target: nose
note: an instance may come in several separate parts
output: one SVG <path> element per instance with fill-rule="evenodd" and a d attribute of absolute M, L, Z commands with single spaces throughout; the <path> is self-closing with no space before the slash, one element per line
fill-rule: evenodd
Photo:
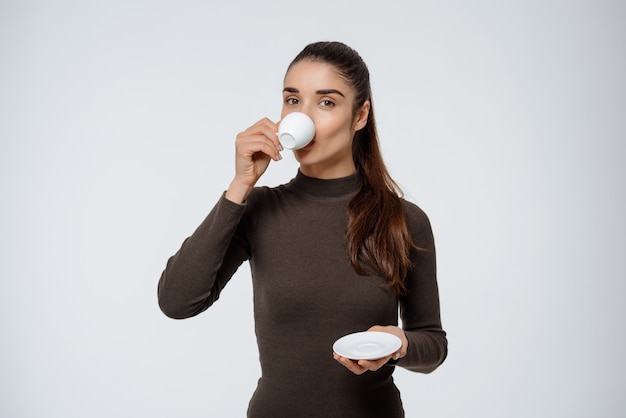
<path fill-rule="evenodd" d="M 299 106 L 291 107 L 283 107 L 281 114 L 283 118 L 287 115 L 293 112 L 297 112 L 306 114 L 308 116 L 312 119 L 313 119 L 313 114 L 314 112 L 312 110 L 313 106 L 306 104 L 302 104 L 302 102 Z"/>
<path fill-rule="evenodd" d="M 312 119 L 313 119 L 313 115 L 312 108 L 313 106 L 309 103 L 304 103 L 299 110 L 299 112 L 303 113 L 310 117 Z"/>
<path fill-rule="evenodd" d="M 297 106 L 283 106 L 281 114 L 282 119 L 290 113 L 295 112 L 303 113 L 313 120 L 315 123 L 315 111 L 316 103 L 307 100 L 303 100 L 299 102 Z"/>
<path fill-rule="evenodd" d="M 314 124 L 315 124 L 315 121 L 314 112 L 310 112 L 305 109 L 301 109 L 300 112 L 309 117 Z"/>

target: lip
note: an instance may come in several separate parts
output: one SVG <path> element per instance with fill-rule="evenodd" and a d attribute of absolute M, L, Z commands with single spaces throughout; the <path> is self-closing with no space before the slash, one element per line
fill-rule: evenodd
<path fill-rule="evenodd" d="M 312 141 L 311 139 L 311 142 L 301 149 L 308 149 L 313 146 L 313 145 L 315 142 L 314 138 Z"/>

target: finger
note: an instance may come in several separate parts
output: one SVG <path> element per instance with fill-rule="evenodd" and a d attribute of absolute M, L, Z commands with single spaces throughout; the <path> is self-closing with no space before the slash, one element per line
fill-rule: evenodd
<path fill-rule="evenodd" d="M 346 368 L 352 372 L 357 375 L 361 375 L 367 371 L 367 369 L 362 367 L 357 362 L 348 359 L 347 361 L 346 359 L 346 363 L 343 363 Z"/>
<path fill-rule="evenodd" d="M 283 147 L 280 141 L 278 135 L 278 131 L 280 122 L 274 123 L 268 119 L 264 120 L 262 125 L 263 127 L 263 134 L 269 138 L 276 146 L 279 151 L 283 151 Z"/>
<path fill-rule="evenodd" d="M 383 332 L 385 331 L 385 327 L 378 325 L 374 325 L 367 330 L 368 332 L 372 331 L 379 332 Z"/>
<path fill-rule="evenodd" d="M 405 332 L 400 328 L 396 326 L 385 326 L 375 325 L 368 329 L 367 331 L 387 332 L 398 337 L 401 340 L 402 344 L 400 348 L 397 353 L 398 356 L 393 358 L 396 360 L 405 356 L 407 352 L 408 346 L 408 341 Z"/>
<path fill-rule="evenodd" d="M 334 358 L 341 364 L 349 370 L 355 374 L 360 375 L 364 373 L 367 369 L 360 366 L 356 361 L 340 356 L 335 353 Z"/>
<path fill-rule="evenodd" d="M 280 137 L 278 137 L 278 132 L 280 128 L 280 123 L 281 125 L 282 120 L 280 120 L 276 122 L 276 132 L 277 138 L 279 142 L 279 147 L 281 151 L 284 149 L 282 143 L 280 143 Z"/>
<path fill-rule="evenodd" d="M 274 144 L 279 151 L 282 151 L 282 147 L 279 140 L 277 133 L 278 129 L 278 125 L 267 118 L 264 118 L 259 121 L 250 127 L 244 132 L 251 135 L 263 135 Z"/>
<path fill-rule="evenodd" d="M 247 137 L 242 138 L 243 145 L 250 144 L 257 147 L 257 151 L 262 151 L 276 160 L 280 160 L 280 152 L 282 148 L 278 142 L 270 139 L 264 134 L 255 134 L 255 135 Z"/>
<path fill-rule="evenodd" d="M 277 161 L 282 158 L 276 144 L 263 135 L 262 134 L 248 135 L 243 134 L 238 137 L 236 143 L 237 151 L 243 156 L 250 158 L 256 153 L 261 152 L 267 155 Z"/>
<path fill-rule="evenodd" d="M 268 118 L 263 118 L 258 121 L 246 129 L 246 131 L 258 131 L 259 129 L 263 129 L 268 128 L 275 131 L 277 129 L 278 125 L 278 124 L 273 122 Z"/>
<path fill-rule="evenodd" d="M 239 154 L 246 159 L 251 159 L 249 160 L 255 161 L 261 158 L 270 158 L 276 161 L 280 160 L 282 158 L 279 152 L 272 146 L 266 144 L 260 143 L 249 143 L 239 149 Z"/>
<path fill-rule="evenodd" d="M 388 356 L 374 360 L 359 360 L 358 362 L 359 366 L 360 366 L 365 369 L 371 371 L 377 371 L 383 366 L 390 360 L 392 356 L 390 355 Z"/>

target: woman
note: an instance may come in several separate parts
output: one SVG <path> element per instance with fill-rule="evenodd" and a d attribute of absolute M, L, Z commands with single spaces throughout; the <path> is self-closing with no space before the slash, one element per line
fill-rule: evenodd
<path fill-rule="evenodd" d="M 196 315 L 210 307 L 239 266 L 248 259 L 252 271 L 255 324 L 262 374 L 248 409 L 248 417 L 404 417 L 402 403 L 392 378 L 395 365 L 427 374 L 443 362 L 447 353 L 447 338 L 441 326 L 433 238 L 428 218 L 418 207 L 400 198 L 395 183 L 388 175 L 379 150 L 367 67 L 357 52 L 338 42 L 322 42 L 309 45 L 291 62 L 284 80 L 282 117 L 293 111 L 306 112 L 314 121 L 316 133 L 311 145 L 293 152 L 300 166 L 296 177 L 288 184 L 273 188 L 254 186 L 271 161 L 280 161 L 282 149 L 276 133 L 279 125 L 264 118 L 237 136 L 235 177 L 206 219 L 169 260 L 159 282 L 159 304 L 165 314 L 174 318 L 187 318 Z M 351 360 L 332 352 L 333 341 L 344 335 L 364 330 L 388 332 L 399 337 L 403 345 L 396 353 L 376 360 Z M 399 306 L 403 329 L 397 327 Z"/>

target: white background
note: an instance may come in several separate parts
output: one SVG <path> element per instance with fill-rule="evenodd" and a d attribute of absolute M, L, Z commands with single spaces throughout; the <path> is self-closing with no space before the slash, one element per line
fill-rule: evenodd
<path fill-rule="evenodd" d="M 382 145 L 388 166 L 409 197 L 430 215 L 436 237 L 443 320 L 450 342 L 449 359 L 431 376 L 398 370 L 396 377 L 409 417 L 623 417 L 626 411 L 625 249 L 626 221 L 626 5 L 619 1 L 362 1 L 320 0 L 308 3 L 239 1 L 2 1 L 0 8 L 0 417 L 242 417 L 259 374 L 253 326 L 250 278 L 247 266 L 242 267 L 213 308 L 196 318 L 176 322 L 159 313 L 155 287 L 166 262 L 209 211 L 232 177 L 235 135 L 262 117 L 279 118 L 282 80 L 287 64 L 308 42 L 340 39 L 359 51 L 370 67 Z M 274 185 L 290 180 L 298 166 L 287 151 L 282 162 L 272 164 L 262 183 Z"/>

